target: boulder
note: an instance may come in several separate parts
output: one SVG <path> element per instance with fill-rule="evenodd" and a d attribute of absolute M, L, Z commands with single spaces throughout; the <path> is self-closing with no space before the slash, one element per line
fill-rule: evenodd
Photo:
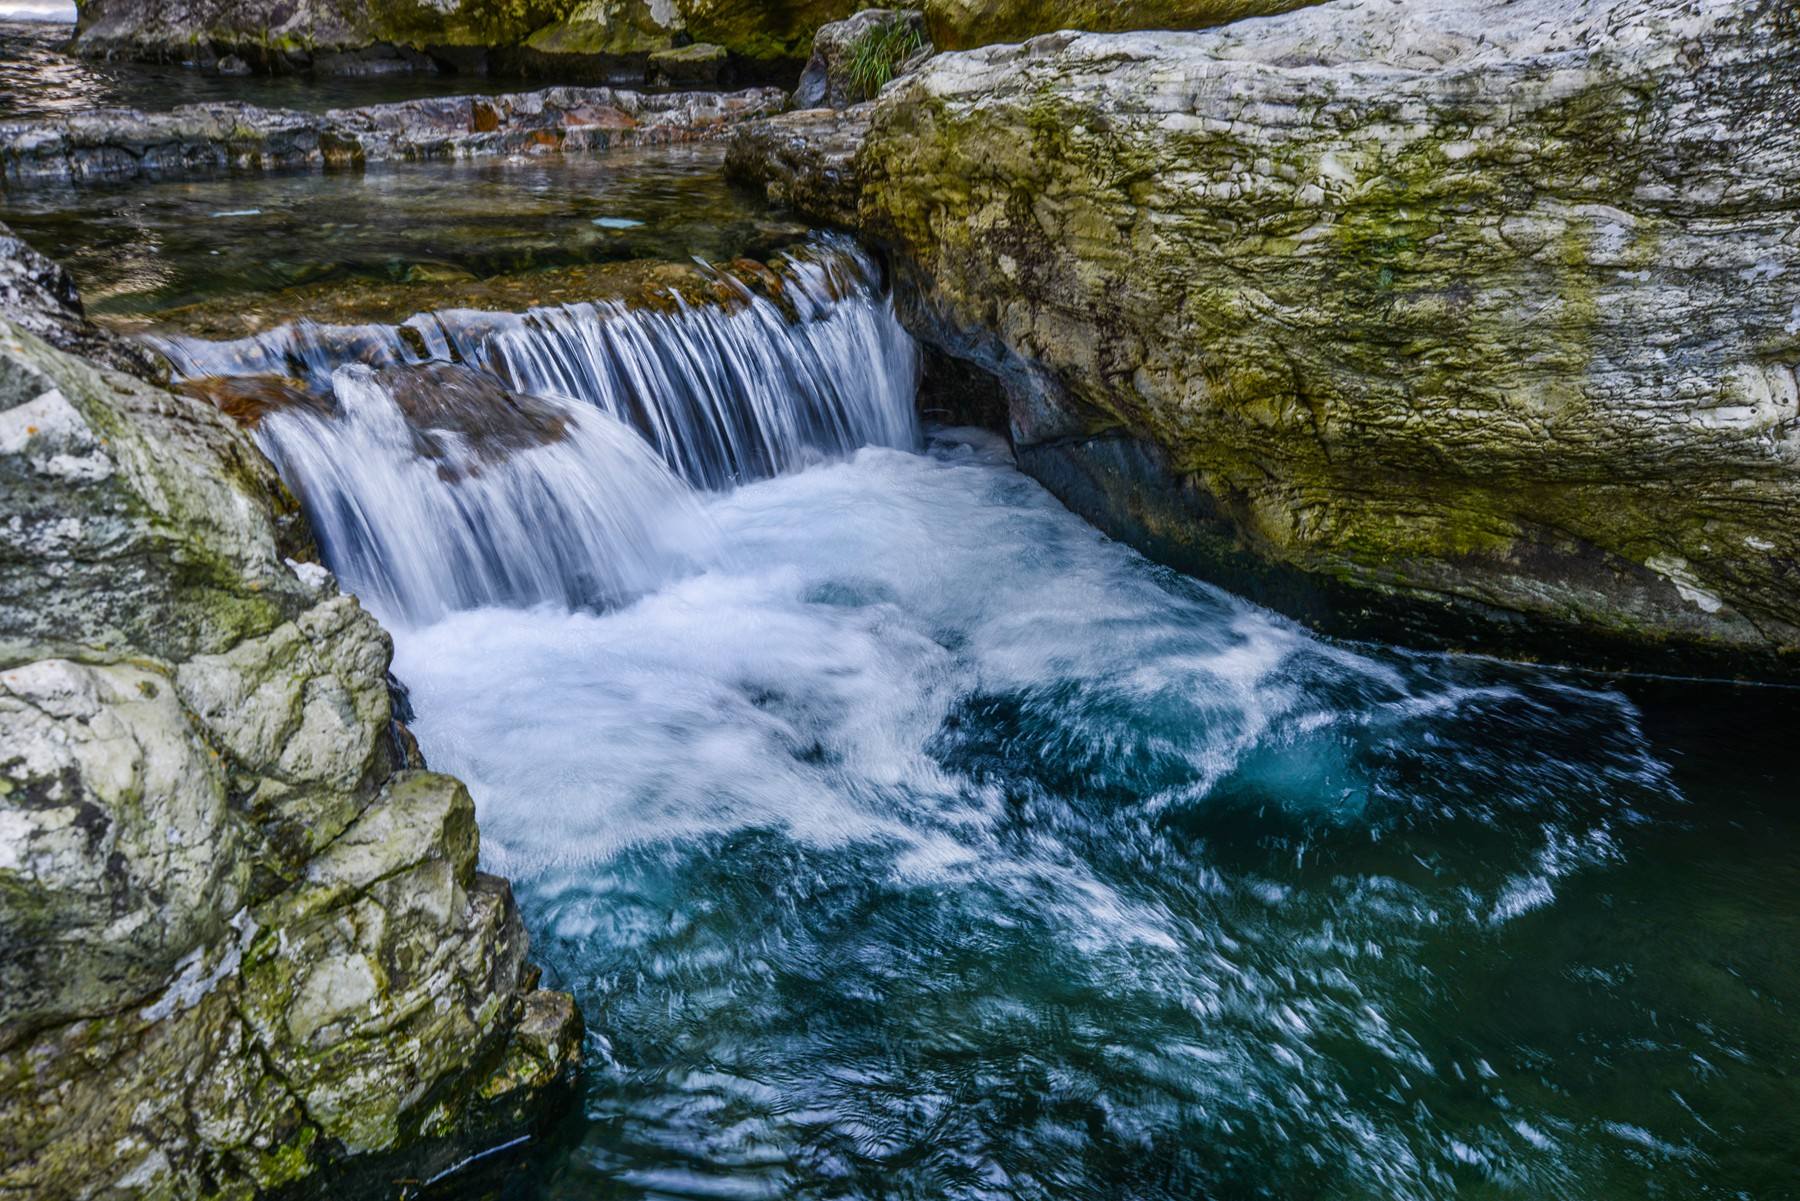
<path fill-rule="evenodd" d="M 926 34 L 923 13 L 910 10 L 867 9 L 841 21 L 825 24 L 815 35 L 811 55 L 791 101 L 798 110 L 825 107 L 840 109 L 873 98 L 883 85 L 917 69 L 934 51 Z"/>
<path fill-rule="evenodd" d="M 47 298 L 9 292 L 0 310 L 0 1195 L 39 1198 L 246 1198 L 328 1176 L 370 1188 L 441 1172 L 472 1153 L 530 1132 L 567 1088 L 580 1058 L 581 1022 L 568 998 L 540 992 L 507 882 L 478 872 L 474 806 L 459 781 L 411 766 L 390 691 L 388 635 L 315 563 L 299 561 L 279 522 L 286 493 L 246 435 L 206 403 L 56 348 L 49 337 L 83 350 L 97 337 L 52 275 Z M 25 256 L 23 274 L 43 276 L 41 262 Z"/>
<path fill-rule="evenodd" d="M 779 111 L 786 101 L 779 89 L 655 93 L 613 88 L 556 87 L 528 93 L 443 97 L 314 112 L 263 108 L 239 102 L 186 106 L 163 112 L 102 109 L 55 117 L 0 123 L 0 172 L 9 188 L 145 178 L 162 179 L 227 170 L 255 171 L 306 166 L 354 166 L 380 161 L 487 157 L 496 155 L 597 152 L 611 148 L 702 141 L 722 137 L 734 122 Z"/>
<path fill-rule="evenodd" d="M 1800 242 L 1793 217 L 1794 180 L 1800 177 L 1800 21 L 1774 0 L 1345 0 L 1200 34 L 1052 34 L 1023 44 L 941 56 L 831 127 L 797 114 L 744 132 L 730 161 L 793 203 L 858 230 L 893 252 L 911 327 L 940 348 L 1003 378 L 1020 461 L 1080 511 L 1165 559 L 1343 631 L 1612 664 L 1791 675 L 1800 661 Z"/>

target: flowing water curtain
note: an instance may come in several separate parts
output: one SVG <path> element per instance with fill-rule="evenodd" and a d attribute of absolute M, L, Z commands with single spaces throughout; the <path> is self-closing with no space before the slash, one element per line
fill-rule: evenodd
<path fill-rule="evenodd" d="M 331 380 L 340 411 L 332 415 L 298 407 L 267 415 L 257 430 L 258 441 L 301 496 L 327 559 L 349 586 L 384 616 L 429 622 L 452 610 L 486 605 L 600 607 L 621 603 L 711 560 L 715 551 L 708 522 L 692 493 L 633 432 L 602 412 L 550 400 L 530 436 L 484 442 L 465 433 L 434 428 L 424 437 L 396 400 L 394 375 L 354 363 L 338 368 Z"/>
<path fill-rule="evenodd" d="M 705 519 L 687 485 L 718 489 L 873 445 L 912 447 L 920 438 L 913 403 L 919 371 L 916 347 L 898 323 L 871 261 L 853 247 L 833 242 L 786 259 L 780 305 L 731 280 L 739 301 L 707 307 L 678 300 L 667 313 L 606 302 L 547 307 L 516 314 L 456 310 L 420 315 L 399 326 L 294 324 L 230 343 L 168 338 L 158 343 L 181 377 L 287 377 L 301 382 L 321 403 L 277 408 L 261 416 L 256 435 L 309 513 L 329 561 L 351 587 L 386 615 L 420 621 L 480 605 L 615 606 L 711 559 Z"/>
<path fill-rule="evenodd" d="M 446 359 L 482 367 L 527 394 L 587 401 L 636 429 L 679 475 L 700 487 L 719 488 L 776 474 L 867 445 L 913 447 L 920 440 L 914 402 L 920 372 L 917 348 L 896 319 L 873 262 L 855 247 L 834 238 L 783 260 L 783 307 L 721 274 L 739 295 L 735 304 L 693 305 L 677 297 L 669 313 L 605 302 L 549 306 L 515 314 L 452 310 L 420 315 L 399 326 L 294 324 L 229 343 L 177 338 L 157 341 L 181 376 L 286 375 L 328 389 L 338 367 L 351 361 L 377 367 Z"/>

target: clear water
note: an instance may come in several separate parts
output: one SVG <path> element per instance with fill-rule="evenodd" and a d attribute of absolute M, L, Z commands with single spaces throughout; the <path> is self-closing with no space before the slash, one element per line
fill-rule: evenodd
<path fill-rule="evenodd" d="M 838 288 L 800 321 L 860 320 L 876 339 L 859 345 L 744 321 L 726 341 L 693 342 L 706 318 L 581 313 L 582 336 L 529 314 L 498 326 L 531 332 L 528 355 L 456 354 L 560 405 L 587 434 L 470 466 L 522 485 L 400 463 L 412 444 L 361 363 L 299 361 L 333 390 L 337 465 L 389 462 L 386 472 L 285 465 L 307 501 L 407 514 L 419 536 L 332 561 L 390 624 L 428 759 L 468 780 L 480 810 L 485 865 L 511 876 L 550 983 L 575 992 L 591 1028 L 579 1109 L 486 1182 L 509 1198 L 1129 1199 L 1784 1198 L 1800 1197 L 1800 807 L 1785 750 L 1800 709 L 1795 692 L 1647 681 L 1626 686 L 1484 661 L 1333 644 L 1105 540 L 1017 472 L 992 435 L 944 430 L 914 441 L 904 368 L 871 351 L 895 333 L 878 295 Z M 683 464 L 705 422 L 653 435 L 681 390 L 650 372 L 619 407 L 594 380 L 616 379 L 631 355 L 706 379 L 712 404 L 777 449 L 755 469 L 715 476 Z M 908 433 L 823 436 L 789 368 L 809 340 L 830 393 Z M 489 558 L 518 573 L 550 556 L 551 584 L 458 592 L 477 573 L 428 549 L 473 513 Z M 409 571 L 439 605 L 412 608 L 382 583 Z M 561 589 L 584 566 L 618 586 Z M 467 177 L 439 168 L 447 196 Z"/>
<path fill-rule="evenodd" d="M 489 304 L 480 285 L 510 281 L 510 295 L 535 295 L 541 304 L 568 285 L 558 270 L 647 259 L 766 257 L 805 232 L 721 179 L 722 147 L 613 151 L 603 156 L 384 165 L 357 172 L 247 175 L 80 189 L 39 189 L 0 195 L 0 217 L 37 248 L 67 264 L 78 278 L 91 316 L 118 326 L 165 331 L 269 326 L 304 317 L 328 321 L 351 306 L 392 320 L 446 305 L 525 308 L 527 304 Z M 594 223 L 609 218 L 639 222 L 621 229 Z"/>

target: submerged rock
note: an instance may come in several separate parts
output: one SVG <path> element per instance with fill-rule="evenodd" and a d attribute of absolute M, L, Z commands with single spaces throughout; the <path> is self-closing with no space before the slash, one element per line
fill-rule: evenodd
<path fill-rule="evenodd" d="M 558 442 L 566 438 L 571 416 L 565 408 L 509 389 L 493 375 L 460 364 L 432 362 L 416 364 L 398 364 L 373 371 L 370 379 L 395 402 L 411 428 L 414 448 L 421 457 L 440 463 L 440 473 L 458 473 L 471 457 L 476 462 L 498 462 L 518 451 Z"/>
<path fill-rule="evenodd" d="M 734 122 L 778 112 L 786 102 L 779 89 L 759 88 L 730 93 L 700 92 L 649 93 L 609 88 L 557 87 L 534 92 L 415 100 L 314 113 L 230 103 L 188 106 L 157 114 L 127 109 L 102 109 L 66 116 L 0 123 L 0 169 L 9 188 L 61 182 L 119 181 L 142 176 L 164 178 L 226 170 L 257 170 L 311 166 L 350 166 L 389 160 L 456 159 L 499 155 L 597 151 L 615 147 L 699 141 L 723 136 Z"/>
<path fill-rule="evenodd" d="M 526 1134 L 578 1065 L 581 1022 L 567 998 L 539 991 L 507 882 L 478 872 L 473 803 L 456 779 L 401 767 L 386 669 L 392 649 L 383 630 L 314 563 L 296 562 L 280 537 L 278 480 L 255 446 L 210 406 L 55 349 L 11 305 L 0 320 L 0 1193 L 37 1199 L 246 1197 L 326 1174 L 351 1181 L 430 1176 L 474 1151 Z M 54 336 L 68 319 L 47 311 L 32 321 Z"/>
<path fill-rule="evenodd" d="M 1786 675 L 1800 662 L 1800 250 L 1791 211 L 1800 165 L 1800 29 L 1781 4 L 1636 0 L 1345 0 L 1201 34 L 1050 35 L 1019 45 L 937 57 L 862 113 L 827 122 L 799 113 L 744 132 L 730 161 L 801 210 L 854 227 L 893 250 L 915 331 L 1004 377 L 1021 464 L 1094 520 L 1170 561 L 1342 630 L 1632 665 L 1705 666 Z"/>

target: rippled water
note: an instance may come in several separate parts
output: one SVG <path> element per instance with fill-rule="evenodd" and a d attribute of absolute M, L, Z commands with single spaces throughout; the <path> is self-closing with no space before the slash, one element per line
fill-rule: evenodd
<path fill-rule="evenodd" d="M 401 316 L 436 307 L 477 281 L 581 265 L 651 258 L 766 256 L 805 231 L 770 215 L 758 199 L 727 186 L 720 177 L 723 148 L 706 146 L 613 151 L 603 156 L 381 165 L 360 172 L 245 175 L 77 189 L 39 189 L 0 196 L 0 216 L 38 249 L 66 263 L 76 275 L 91 314 L 109 322 L 179 328 L 268 308 L 276 321 L 323 314 L 347 303 L 393 294 Z M 549 300 L 555 280 L 544 279 L 538 302 Z"/>
<path fill-rule="evenodd" d="M 806 306 L 650 315 L 597 305 L 513 316 L 442 315 L 357 334 L 356 365 L 331 358 L 332 336 L 186 351 L 194 371 L 281 370 L 331 394 L 337 422 L 283 466 L 311 505 L 354 503 L 381 526 L 361 556 L 327 536 L 332 562 L 390 624 L 428 759 L 468 781 L 479 805 L 485 866 L 511 876 L 550 983 L 576 993 L 591 1030 L 579 1110 L 485 1182 L 514 1200 L 693 1198 L 1092 1201 L 1800 1198 L 1800 803 L 1784 753 L 1800 692 L 1644 681 L 1623 685 L 1483 661 L 1333 644 L 1105 540 L 1018 472 L 992 435 L 938 430 L 921 450 L 909 405 L 913 362 L 866 272 L 864 288 L 822 287 Z M 294 287 L 295 263 L 334 279 L 403 275 L 445 245 L 476 275 L 577 260 L 605 237 L 644 238 L 636 254 L 737 235 L 680 200 L 716 187 L 670 156 L 614 178 L 608 163 L 206 184 L 119 194 L 117 226 L 152 286 L 96 257 L 76 267 L 117 312 L 260 285 L 208 272 L 207 236 L 241 269 Z M 581 433 L 488 458 L 442 429 L 404 428 L 379 373 L 438 354 L 538 393 Z M 206 205 L 285 214 L 249 234 L 188 228 Z M 382 218 L 385 187 L 424 213 L 443 196 L 443 227 Z M 770 453 L 698 454 L 709 438 Z"/>
<path fill-rule="evenodd" d="M 1780 692 L 1708 715 L 1672 710 L 1701 729 L 1659 736 L 1632 699 L 1519 668 L 1334 646 L 1106 541 L 1013 471 L 991 441 L 947 434 L 924 455 L 881 449 L 709 499 L 729 561 L 614 613 L 480 610 L 398 633 L 397 669 L 412 688 L 425 752 L 478 796 L 486 863 L 512 877 L 554 983 L 576 991 L 593 1032 L 583 1111 L 508 1193 L 528 1197 L 1110 1198 L 1777 1197 L 1794 1195 L 1800 850 L 1786 769 L 1770 759 L 1769 718 L 1797 708 Z"/>

